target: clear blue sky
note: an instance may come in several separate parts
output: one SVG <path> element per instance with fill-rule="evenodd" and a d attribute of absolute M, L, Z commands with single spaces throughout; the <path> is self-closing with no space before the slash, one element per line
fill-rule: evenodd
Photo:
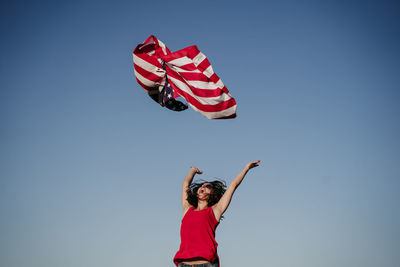
<path fill-rule="evenodd" d="M 172 259 L 179 246 L 179 230 L 181 217 L 180 184 L 191 164 L 203 169 L 203 179 L 222 178 L 229 183 L 248 161 L 261 159 L 261 166 L 250 173 L 237 191 L 229 209 L 217 230 L 221 266 L 322 267 L 397 267 L 400 261 L 400 193 L 400 120 L 399 90 L 400 78 L 400 5 L 394 1 L 250 1 L 59 1 L 3 1 L 0 10 L 1 51 L 0 76 L 0 265 L 6 267 L 92 267 L 173 266 Z M 135 80 L 131 54 L 136 45 L 144 40 L 153 33 L 173 51 L 195 44 L 209 59 L 238 104 L 238 118 L 231 120 L 208 120 L 191 109 L 178 114 L 162 108 L 149 98 Z"/>

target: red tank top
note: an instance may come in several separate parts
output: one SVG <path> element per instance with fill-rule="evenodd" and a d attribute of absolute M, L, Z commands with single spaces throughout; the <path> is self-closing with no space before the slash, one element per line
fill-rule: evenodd
<path fill-rule="evenodd" d="M 217 247 L 218 245 L 215 239 L 215 229 L 219 223 L 213 214 L 212 207 L 199 211 L 195 211 L 193 206 L 187 212 L 183 218 L 182 221 L 180 233 L 181 237 L 181 243 L 179 251 L 176 254 L 174 258 L 174 262 L 177 266 L 179 262 L 193 258 L 202 258 L 212 263 L 219 260 L 217 253 Z"/>

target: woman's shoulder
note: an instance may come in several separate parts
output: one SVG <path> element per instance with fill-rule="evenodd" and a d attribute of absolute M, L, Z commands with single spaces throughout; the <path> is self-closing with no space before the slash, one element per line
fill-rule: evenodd
<path fill-rule="evenodd" d="M 185 209 L 183 210 L 183 214 L 182 218 L 184 218 L 186 214 L 190 211 L 194 210 L 195 207 L 191 205 L 190 205 Z"/>
<path fill-rule="evenodd" d="M 216 205 L 210 207 L 210 212 L 212 216 L 215 220 L 217 222 L 219 222 L 221 218 L 221 214 L 220 216 L 217 209 L 215 206 Z"/>

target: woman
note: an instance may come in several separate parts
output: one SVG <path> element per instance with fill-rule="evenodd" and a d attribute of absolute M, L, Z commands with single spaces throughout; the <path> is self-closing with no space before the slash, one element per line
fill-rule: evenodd
<path fill-rule="evenodd" d="M 225 184 L 220 181 L 197 183 L 191 183 L 196 174 L 202 174 L 202 171 L 193 166 L 185 178 L 182 184 L 182 197 L 183 217 L 181 227 L 181 243 L 180 248 L 174 258 L 174 263 L 179 267 L 193 266 L 202 267 L 219 267 L 219 258 L 217 252 L 217 243 L 215 240 L 215 230 L 223 214 L 228 207 L 232 198 L 233 194 L 242 181 L 249 170 L 258 166 L 259 161 L 253 161 L 248 163 L 243 170 L 239 173 L 226 190 Z"/>

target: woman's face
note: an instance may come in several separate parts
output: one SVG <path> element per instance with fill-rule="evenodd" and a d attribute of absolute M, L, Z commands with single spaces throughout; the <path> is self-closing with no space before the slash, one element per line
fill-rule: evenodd
<path fill-rule="evenodd" d="M 206 182 L 199 188 L 197 192 L 197 196 L 199 200 L 208 200 L 210 193 L 211 195 L 212 189 L 212 184 Z"/>

